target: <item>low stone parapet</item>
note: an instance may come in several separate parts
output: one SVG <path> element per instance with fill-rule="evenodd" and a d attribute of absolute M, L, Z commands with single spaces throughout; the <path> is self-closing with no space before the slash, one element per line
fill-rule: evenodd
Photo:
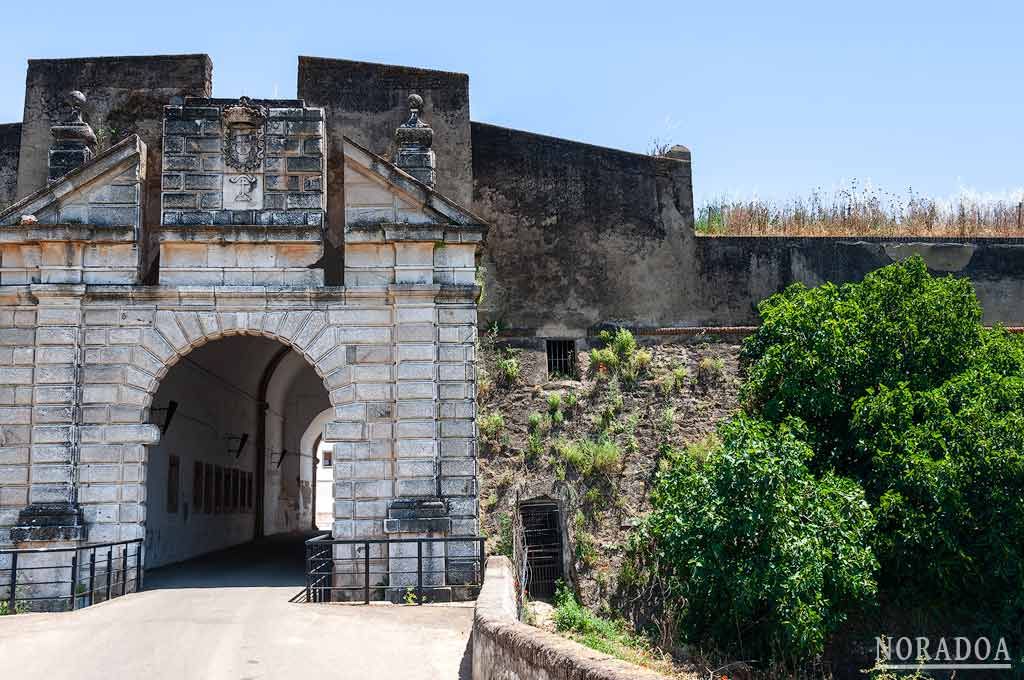
<path fill-rule="evenodd" d="M 476 604 L 472 636 L 473 658 L 473 680 L 667 680 L 663 675 L 617 659 L 556 635 L 518 621 L 512 567 L 507 557 L 493 556 L 488 559 L 484 583 Z"/>

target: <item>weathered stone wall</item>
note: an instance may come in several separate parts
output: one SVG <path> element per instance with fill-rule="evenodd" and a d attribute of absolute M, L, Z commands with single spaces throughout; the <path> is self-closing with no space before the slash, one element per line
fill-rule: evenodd
<path fill-rule="evenodd" d="M 206 54 L 188 55 L 29 60 L 27 73 L 22 136 L 18 168 L 17 195 L 23 197 L 44 186 L 47 178 L 47 153 L 52 141 L 50 127 L 68 115 L 67 93 L 72 90 L 82 91 L 88 99 L 83 115 L 97 133 L 100 150 L 133 133 L 138 135 L 150 151 L 147 161 L 146 206 L 145 225 L 159 225 L 163 108 L 175 97 L 190 95 L 210 97 L 212 90 L 212 62 Z M 142 243 L 147 269 L 156 255 L 155 242 Z"/>
<path fill-rule="evenodd" d="M 394 151 L 394 130 L 409 117 L 407 98 L 412 92 L 421 95 L 424 101 L 422 117 L 434 130 L 434 149 L 437 159 L 437 191 L 465 206 L 470 206 L 472 194 L 472 166 L 468 82 L 466 74 L 334 59 L 299 57 L 297 94 L 308 106 L 325 108 L 328 164 L 328 241 L 337 246 L 341 244 L 344 226 L 343 159 L 343 136 L 347 136 L 376 154 L 391 158 Z M 337 280 L 328 266 L 327 281 Z"/>
<path fill-rule="evenodd" d="M 21 139 L 22 123 L 12 123 L 0 125 L 0 210 L 4 209 L 15 201 L 17 190 L 17 177 Z"/>
<path fill-rule="evenodd" d="M 669 283 L 674 273 L 691 268 L 692 196 L 689 160 L 635 154 L 473 122 L 474 208 L 491 225 L 483 258 L 486 269 L 486 296 L 481 308 L 482 319 L 547 335 L 579 335 L 596 323 L 620 320 L 652 325 L 673 318 L 673 309 L 689 292 Z"/>
<path fill-rule="evenodd" d="M 813 286 L 829 281 L 838 283 L 860 279 L 870 271 L 915 254 L 920 254 L 933 273 L 969 277 L 974 285 L 983 308 L 985 322 L 1024 326 L 1024 238 L 982 239 L 959 241 L 913 237 L 900 239 L 842 238 L 713 237 L 695 239 L 692 266 L 673 273 L 667 284 L 670 289 L 696 291 L 685 299 L 686 305 L 676 319 L 665 319 L 664 324 L 688 323 L 695 325 L 741 325 L 758 323 L 756 305 L 764 298 L 797 281 Z"/>
<path fill-rule="evenodd" d="M 589 680 L 665 680 L 665 676 L 593 650 L 549 632 L 521 623 L 517 620 L 513 571 L 509 559 L 500 555 L 488 558 L 484 583 L 476 603 L 471 641 L 473 650 L 472 680 L 563 680 L 567 678 L 585 678 Z"/>
<path fill-rule="evenodd" d="M 619 322 L 633 326 L 727 326 L 757 324 L 756 304 L 797 280 L 810 285 L 858 280 L 871 270 L 920 253 L 934 273 L 969 277 L 976 287 L 987 323 L 1024 324 L 1024 239 L 1004 239 L 852 238 L 696 237 L 693 231 L 692 189 L 688 154 L 670 152 L 671 158 L 639 155 L 473 122 L 474 209 L 491 224 L 484 252 L 486 297 L 480 309 L 482 322 L 500 321 L 503 327 L 527 336 L 576 337 L 598 324 Z"/>

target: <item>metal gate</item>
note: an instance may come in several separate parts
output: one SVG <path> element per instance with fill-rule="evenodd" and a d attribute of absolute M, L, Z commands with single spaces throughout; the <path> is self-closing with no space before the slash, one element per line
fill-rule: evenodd
<path fill-rule="evenodd" d="M 563 578 L 563 550 L 560 512 L 556 502 L 528 502 L 520 505 L 519 509 L 525 546 L 526 576 L 525 590 L 532 599 L 548 599 L 554 596 L 557 582 Z"/>

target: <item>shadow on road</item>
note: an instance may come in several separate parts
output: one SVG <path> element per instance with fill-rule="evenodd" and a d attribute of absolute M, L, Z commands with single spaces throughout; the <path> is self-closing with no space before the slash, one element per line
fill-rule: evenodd
<path fill-rule="evenodd" d="M 458 680 L 472 680 L 472 633 L 471 633 L 468 640 L 460 663 Z"/>
<path fill-rule="evenodd" d="M 192 588 L 258 587 L 303 587 L 305 583 L 303 541 L 322 532 L 314 534 L 286 534 L 272 536 L 175 564 L 145 571 L 144 586 L 145 590 Z"/>

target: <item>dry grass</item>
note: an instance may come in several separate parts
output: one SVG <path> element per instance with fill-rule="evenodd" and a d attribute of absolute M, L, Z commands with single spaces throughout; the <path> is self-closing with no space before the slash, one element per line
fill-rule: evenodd
<path fill-rule="evenodd" d="M 860 187 L 855 180 L 848 188 L 832 193 L 815 190 L 809 197 L 793 199 L 785 203 L 775 203 L 758 199 L 713 201 L 700 208 L 696 217 L 696 232 L 706 236 L 732 235 L 747 236 L 832 236 L 853 235 L 866 236 L 1019 237 L 1024 236 L 1024 196 L 1019 192 L 1010 199 L 980 199 L 964 194 L 951 201 L 941 201 L 917 195 L 911 189 L 903 196 L 868 187 Z"/>

